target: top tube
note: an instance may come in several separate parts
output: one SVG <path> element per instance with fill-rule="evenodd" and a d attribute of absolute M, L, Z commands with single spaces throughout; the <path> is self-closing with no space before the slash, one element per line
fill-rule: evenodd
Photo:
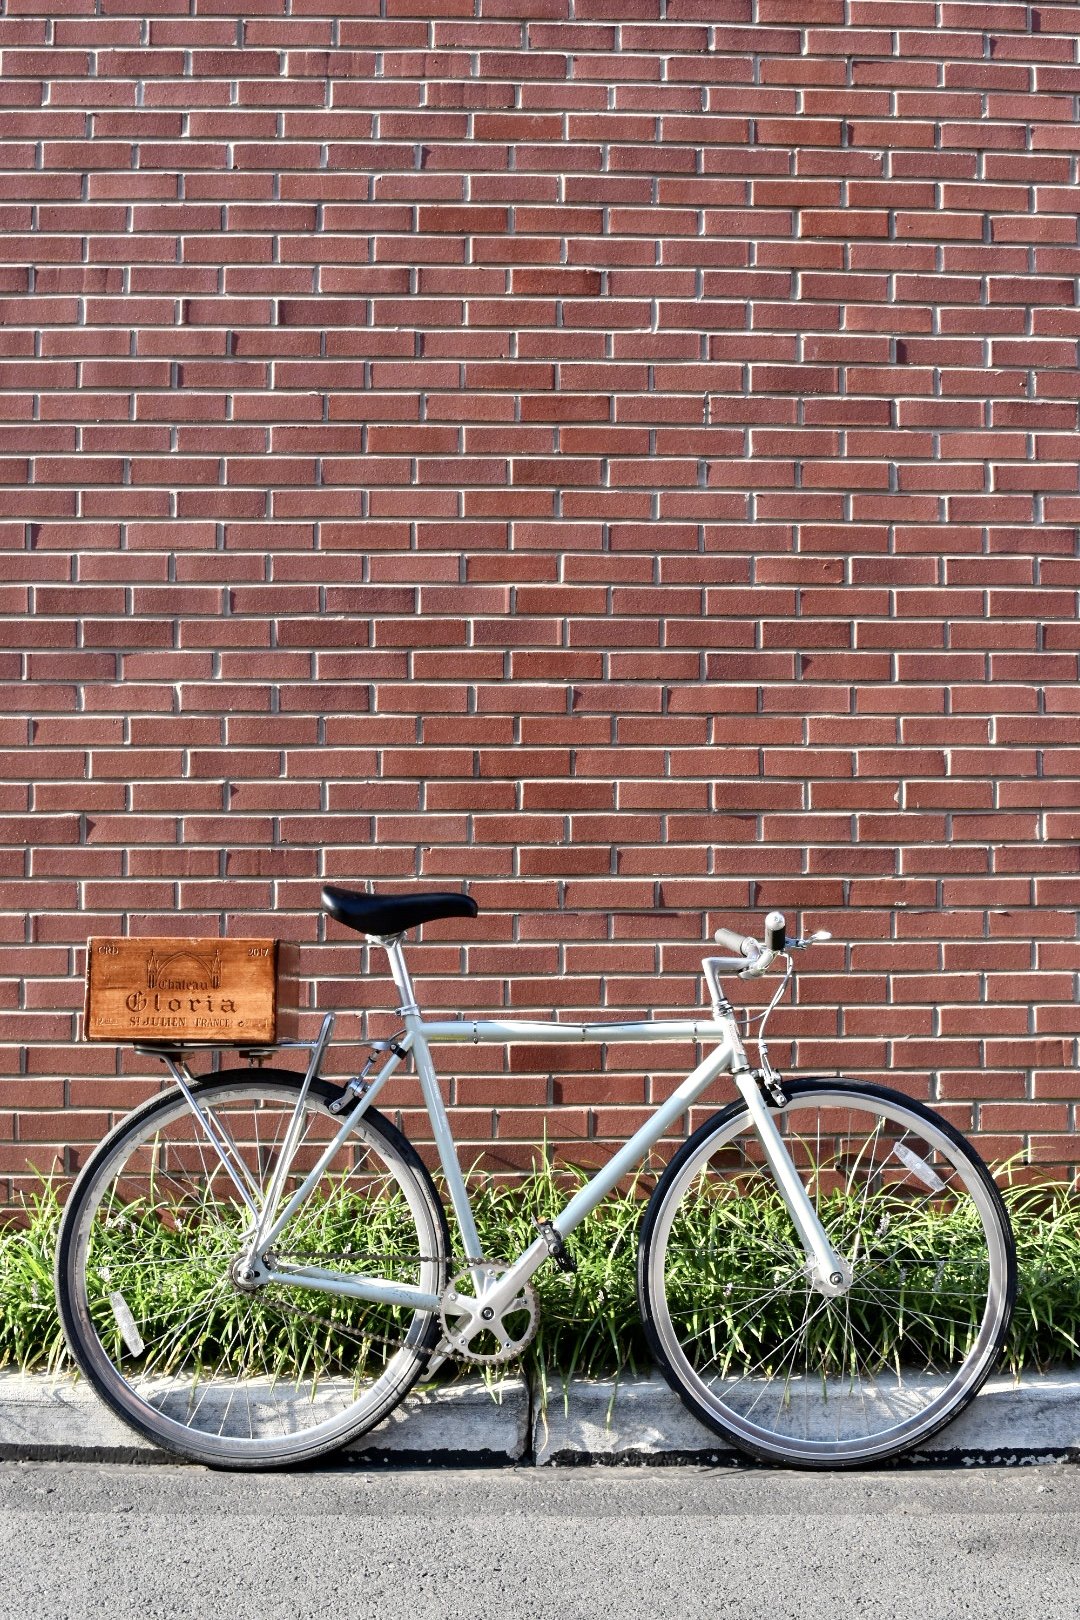
<path fill-rule="evenodd" d="M 460 1019 L 429 1021 L 407 1018 L 408 1026 L 430 1043 L 470 1042 L 476 1044 L 511 1044 L 525 1042 L 534 1044 L 589 1043 L 688 1040 L 723 1040 L 731 1037 L 734 1020 L 702 1017 L 693 1019 L 670 1020 L 569 1022 L 477 1019 Z"/>
<path fill-rule="evenodd" d="M 559 1022 L 555 1021 L 475 1019 L 425 1020 L 418 1006 L 409 971 L 404 960 L 401 938 L 381 942 L 386 950 L 391 972 L 401 1000 L 398 1010 L 410 1032 L 431 1043 L 512 1044 L 522 1042 L 537 1044 L 636 1042 L 640 1041 L 703 1040 L 733 1041 L 736 1051 L 741 1051 L 734 1017 L 718 1019 L 713 1015 L 674 1020 L 594 1021 Z"/>

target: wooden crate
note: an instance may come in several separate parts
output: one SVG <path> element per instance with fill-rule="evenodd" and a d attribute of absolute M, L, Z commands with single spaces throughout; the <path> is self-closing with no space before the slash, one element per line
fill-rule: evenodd
<path fill-rule="evenodd" d="M 267 939 L 147 937 L 135 939 L 94 937 L 87 942 L 84 1037 L 89 1040 L 154 1042 L 220 1042 L 240 1045 L 273 1043 L 277 1033 L 277 940 Z"/>

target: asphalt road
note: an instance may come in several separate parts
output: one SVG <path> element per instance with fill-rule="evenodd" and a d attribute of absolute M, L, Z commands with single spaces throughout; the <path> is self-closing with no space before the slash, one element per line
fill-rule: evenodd
<path fill-rule="evenodd" d="M 20 1463 L 0 1467 L 0 1616 L 6 1620 L 305 1620 L 318 1615 L 353 1620 L 470 1616 L 475 1620 L 627 1620 L 706 1616 L 756 1620 L 880 1616 L 889 1619 L 1075 1620 L 1080 1611 L 1080 1471 L 1073 1467 L 832 1475 L 690 1468 L 391 1472 L 323 1470 L 291 1475 L 222 1475 L 191 1467 Z"/>

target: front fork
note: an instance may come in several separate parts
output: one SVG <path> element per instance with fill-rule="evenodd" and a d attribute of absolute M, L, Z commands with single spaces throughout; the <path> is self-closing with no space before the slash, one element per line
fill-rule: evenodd
<path fill-rule="evenodd" d="M 830 1298 L 845 1294 L 852 1283 L 852 1269 L 848 1262 L 836 1253 L 786 1147 L 754 1074 L 745 1067 L 734 1072 L 732 1077 L 747 1107 L 770 1168 L 798 1234 L 807 1257 L 809 1281 L 816 1291 Z"/>
<path fill-rule="evenodd" d="M 710 972 L 711 961 L 704 964 L 716 1016 L 729 1019 L 734 1053 L 731 1075 L 746 1105 L 769 1166 L 794 1225 L 807 1258 L 807 1275 L 813 1289 L 828 1298 L 843 1295 L 851 1286 L 853 1274 L 850 1264 L 835 1252 L 781 1136 L 759 1080 L 773 1092 L 773 1105 L 782 1107 L 785 1101 L 780 1078 L 770 1063 L 764 1037 L 764 1018 L 756 1042 L 762 1067 L 760 1076 L 751 1072 L 733 1008 L 723 992 L 715 972 Z"/>

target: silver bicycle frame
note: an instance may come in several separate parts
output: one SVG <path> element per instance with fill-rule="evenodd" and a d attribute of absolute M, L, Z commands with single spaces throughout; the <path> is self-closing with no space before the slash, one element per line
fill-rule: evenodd
<path fill-rule="evenodd" d="M 344 1117 L 340 1129 L 282 1210 L 276 1207 L 290 1167 L 284 1147 L 258 1221 L 250 1254 L 260 1282 L 271 1282 L 427 1310 L 439 1308 L 439 1296 L 413 1286 L 375 1278 L 341 1275 L 315 1267 L 279 1267 L 264 1260 L 278 1235 L 318 1183 L 327 1165 L 406 1054 L 412 1054 L 467 1262 L 474 1266 L 474 1281 L 483 1304 L 499 1313 L 551 1254 L 546 1240 L 540 1236 L 500 1275 L 493 1280 L 482 1266 L 474 1217 L 430 1051 L 436 1044 L 593 1043 L 685 1040 L 718 1044 L 612 1158 L 575 1194 L 551 1223 L 559 1237 L 568 1237 L 625 1175 L 643 1161 L 652 1147 L 720 1074 L 730 1072 L 750 1115 L 768 1163 L 802 1242 L 813 1287 L 823 1294 L 842 1294 L 850 1283 L 850 1268 L 835 1253 L 790 1157 L 749 1064 L 733 1015 L 696 1019 L 574 1023 L 516 1020 L 424 1020 L 418 1008 L 399 937 L 370 941 L 385 948 L 401 1002 L 398 1010 L 406 1028 L 381 1070 Z M 315 1050 L 284 1146 L 295 1151 L 304 1099 L 317 1065 Z M 318 1053 L 329 1037 L 324 1025 Z"/>

